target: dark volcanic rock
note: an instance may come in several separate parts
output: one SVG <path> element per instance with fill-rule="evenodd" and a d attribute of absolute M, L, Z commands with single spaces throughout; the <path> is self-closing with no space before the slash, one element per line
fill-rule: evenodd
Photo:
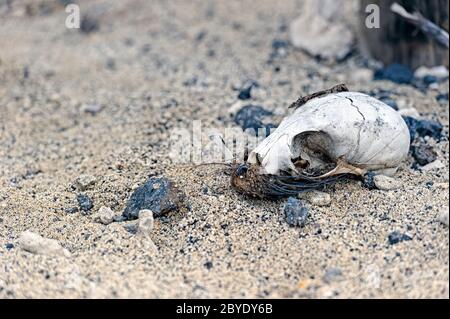
<path fill-rule="evenodd" d="M 68 207 L 70 208 L 66 208 L 65 211 L 64 209 L 65 213 L 69 214 L 73 214 L 77 212 L 78 212 L 78 207 Z"/>
<path fill-rule="evenodd" d="M 151 177 L 145 184 L 136 189 L 131 196 L 123 213 L 123 217 L 127 219 L 137 219 L 140 210 L 147 209 L 153 212 L 154 217 L 159 217 L 171 211 L 178 209 L 184 198 L 184 194 L 177 189 L 169 179 L 162 177 L 161 178 Z"/>
<path fill-rule="evenodd" d="M 388 235 L 388 241 L 390 245 L 394 245 L 404 241 L 409 241 L 413 239 L 409 236 L 405 234 L 403 234 L 398 231 L 394 231 Z"/>
<path fill-rule="evenodd" d="M 378 99 L 392 108 L 397 111 L 399 110 L 398 106 L 395 100 L 388 96 L 382 96 L 378 98 Z"/>
<path fill-rule="evenodd" d="M 374 75 L 374 80 L 389 80 L 396 83 L 401 84 L 411 84 L 414 78 L 414 74 L 412 70 L 407 66 L 399 64 L 392 64 L 384 68 L 377 70 Z"/>
<path fill-rule="evenodd" d="M 77 199 L 80 209 L 83 211 L 81 212 L 87 213 L 94 207 L 93 202 L 91 198 L 85 194 L 79 194 L 77 195 Z"/>
<path fill-rule="evenodd" d="M 251 99 L 251 91 L 253 87 L 258 86 L 258 84 L 254 81 L 250 81 L 245 84 L 244 84 L 242 88 L 239 89 L 238 99 L 242 100 L 246 100 Z"/>
<path fill-rule="evenodd" d="M 290 197 L 284 207 L 284 210 L 286 221 L 290 226 L 297 226 L 304 227 L 306 224 L 307 218 L 309 214 L 309 209 L 305 206 L 304 202 L 293 197 Z"/>
<path fill-rule="evenodd" d="M 374 179 L 375 173 L 371 172 L 365 173 L 363 181 L 362 186 L 370 190 L 377 189 L 376 185 L 375 184 Z"/>
<path fill-rule="evenodd" d="M 417 146 L 413 146 L 411 149 L 412 155 L 416 161 L 419 165 L 423 166 L 435 161 L 437 158 L 437 154 L 431 146 L 427 145 L 421 145 Z"/>
<path fill-rule="evenodd" d="M 440 94 L 436 96 L 436 100 L 441 104 L 447 104 L 449 101 L 449 93 L 440 93 Z"/>
<path fill-rule="evenodd" d="M 272 124 L 266 124 L 268 125 L 263 124 L 263 118 L 270 116 L 274 113 L 266 110 L 260 106 L 254 105 L 246 105 L 240 109 L 237 113 L 234 118 L 235 123 L 239 125 L 244 131 L 248 129 L 252 129 L 257 136 L 258 134 L 258 129 L 265 128 L 265 133 L 268 137 L 271 128 L 275 128 L 276 126 Z"/>
<path fill-rule="evenodd" d="M 439 122 L 431 120 L 421 120 L 413 118 L 408 116 L 404 116 L 403 118 L 408 126 L 411 138 L 411 143 L 415 139 L 417 135 L 421 137 L 429 136 L 433 138 L 437 141 L 440 141 L 442 137 L 442 133 L 443 127 Z"/>
<path fill-rule="evenodd" d="M 99 30 L 100 26 L 99 25 L 99 19 L 91 15 L 83 15 L 80 25 L 80 31 L 84 33 L 90 33 Z"/>
<path fill-rule="evenodd" d="M 381 101 L 397 111 L 399 110 L 398 106 L 396 102 L 392 97 L 395 93 L 394 91 L 379 88 L 372 90 L 369 92 L 363 92 Z"/>

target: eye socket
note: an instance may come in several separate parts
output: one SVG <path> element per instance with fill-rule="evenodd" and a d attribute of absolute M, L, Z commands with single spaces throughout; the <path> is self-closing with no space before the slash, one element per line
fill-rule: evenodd
<path fill-rule="evenodd" d="M 249 168 L 245 165 L 241 165 L 237 167 L 236 171 L 236 175 L 239 176 L 243 176 L 247 173 L 248 169 Z"/>

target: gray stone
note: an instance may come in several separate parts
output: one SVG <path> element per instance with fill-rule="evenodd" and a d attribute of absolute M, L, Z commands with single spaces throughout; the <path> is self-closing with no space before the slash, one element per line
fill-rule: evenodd
<path fill-rule="evenodd" d="M 24 231 L 20 236 L 19 241 L 19 245 L 22 250 L 35 254 L 39 254 L 51 256 L 60 256 L 69 257 L 70 255 L 69 251 L 61 246 L 57 240 L 45 238 L 37 234 L 30 231 Z"/>
<path fill-rule="evenodd" d="M 94 221 L 95 221 L 102 224 L 107 225 L 113 222 L 115 217 L 115 213 L 108 207 L 102 206 L 94 216 Z"/>
<path fill-rule="evenodd" d="M 316 1 L 305 1 L 300 16 L 291 23 L 290 28 L 290 40 L 294 47 L 298 48 L 315 57 L 332 60 L 340 60 L 344 58 L 351 52 L 355 39 L 352 30 L 347 26 L 342 8 L 344 7 L 341 0 L 318 0 Z"/>
<path fill-rule="evenodd" d="M 77 195 L 77 199 L 80 209 L 81 209 L 83 214 L 87 214 L 90 212 L 94 205 L 92 200 L 88 195 L 84 194 L 79 194 Z"/>
<path fill-rule="evenodd" d="M 94 185 L 97 181 L 96 177 L 92 176 L 93 175 L 82 174 L 76 179 L 75 184 L 78 190 L 79 189 L 80 191 L 84 191 Z"/>
<path fill-rule="evenodd" d="M 341 269 L 339 268 L 328 268 L 326 271 L 326 272 L 322 279 L 323 279 L 323 281 L 329 284 L 330 283 L 340 281 L 343 279 L 343 275 Z"/>
<path fill-rule="evenodd" d="M 388 241 L 390 245 L 395 245 L 399 243 L 404 241 L 408 241 L 412 240 L 412 236 L 411 238 L 409 235 L 401 233 L 398 231 L 394 231 L 388 235 Z"/>
<path fill-rule="evenodd" d="M 319 191 L 313 191 L 301 194 L 300 193 L 300 198 L 305 199 L 311 204 L 317 206 L 326 206 L 330 204 L 331 202 L 331 196 L 327 193 Z"/>
<path fill-rule="evenodd" d="M 373 177 L 373 179 L 374 183 L 377 188 L 381 190 L 393 190 L 397 189 L 401 187 L 400 183 L 395 179 L 384 175 L 377 175 Z"/>
<path fill-rule="evenodd" d="M 141 210 L 139 213 L 138 228 L 138 232 L 144 235 L 149 235 L 153 229 L 154 225 L 153 211 L 149 210 Z"/>
<path fill-rule="evenodd" d="M 297 199 L 292 197 L 290 197 L 287 202 L 284 206 L 284 212 L 287 223 L 291 226 L 295 226 L 304 227 L 306 224 L 307 218 L 309 214 L 309 209 L 305 206 L 303 201 Z"/>

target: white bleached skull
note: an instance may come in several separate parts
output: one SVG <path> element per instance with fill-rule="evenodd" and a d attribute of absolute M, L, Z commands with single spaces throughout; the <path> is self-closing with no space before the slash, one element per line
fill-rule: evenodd
<path fill-rule="evenodd" d="M 249 187 L 255 189 L 257 182 L 251 180 L 264 176 L 272 182 L 276 182 L 276 188 L 282 197 L 284 189 L 296 191 L 314 189 L 316 185 L 320 186 L 320 182 L 344 174 L 364 175 L 368 171 L 390 175 L 396 172 L 399 165 L 407 156 L 410 145 L 410 137 L 408 127 L 399 113 L 379 100 L 364 94 L 355 92 L 341 92 L 327 94 L 309 100 L 284 119 L 276 130 L 250 153 L 246 164 L 232 174 L 232 185 L 241 192 L 259 197 L 256 191 L 248 191 Z M 278 176 L 283 176 L 280 184 Z M 247 174 L 240 175 L 236 172 L 243 172 Z M 274 189 L 270 186 L 270 192 Z"/>

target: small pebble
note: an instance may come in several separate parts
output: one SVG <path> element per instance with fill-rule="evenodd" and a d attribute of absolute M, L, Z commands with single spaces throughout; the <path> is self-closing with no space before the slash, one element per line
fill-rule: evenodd
<path fill-rule="evenodd" d="M 246 105 L 239 110 L 236 114 L 234 118 L 235 123 L 241 127 L 243 131 L 250 130 L 254 135 L 258 136 L 260 128 L 265 131 L 265 136 L 268 136 L 270 133 L 270 129 L 275 128 L 275 125 L 271 124 L 263 125 L 263 118 L 273 115 L 273 113 L 264 109 L 260 106 L 254 105 Z"/>
<path fill-rule="evenodd" d="M 435 161 L 424 166 L 420 168 L 421 171 L 426 172 L 432 171 L 434 170 L 438 170 L 446 167 L 445 166 L 440 160 L 435 160 Z"/>
<path fill-rule="evenodd" d="M 115 219 L 115 213 L 108 207 L 102 206 L 94 216 L 94 220 L 99 223 L 106 225 L 111 224 Z"/>
<path fill-rule="evenodd" d="M 85 194 L 78 194 L 77 196 L 77 200 L 80 208 L 84 213 L 88 213 L 94 206 L 92 201 L 90 197 Z"/>
<path fill-rule="evenodd" d="M 37 234 L 30 231 L 25 231 L 20 235 L 19 240 L 19 245 L 22 250 L 35 254 L 39 254 L 53 256 L 62 256 L 69 257 L 70 255 L 69 251 L 61 246 L 57 240 L 45 238 Z"/>
<path fill-rule="evenodd" d="M 253 88 L 253 87 L 257 86 L 257 83 L 253 81 L 249 81 L 241 88 L 239 89 L 238 98 L 238 99 L 242 100 L 246 100 L 251 99 L 251 91 Z"/>
<path fill-rule="evenodd" d="M 395 179 L 394 178 L 383 175 L 377 175 L 373 177 L 374 183 L 377 189 L 382 190 L 394 190 L 400 188 L 400 183 Z"/>
<path fill-rule="evenodd" d="M 96 31 L 98 31 L 100 27 L 98 18 L 91 16 L 93 15 L 84 14 L 81 21 L 80 26 L 80 31 L 87 34 Z"/>
<path fill-rule="evenodd" d="M 449 73 L 448 69 L 444 66 L 437 66 L 430 68 L 423 66 L 421 66 L 415 70 L 414 75 L 416 78 L 420 78 L 422 79 L 428 76 L 431 76 L 435 78 L 440 81 L 443 80 L 447 79 L 449 77 Z"/>
<path fill-rule="evenodd" d="M 449 208 L 447 205 L 440 213 L 439 218 L 438 218 L 440 222 L 448 227 L 449 225 Z"/>
<path fill-rule="evenodd" d="M 145 235 L 150 235 L 151 231 L 153 230 L 154 224 L 153 212 L 150 210 L 141 210 L 139 213 L 138 228 L 138 232 Z"/>
<path fill-rule="evenodd" d="M 329 284 L 333 282 L 337 282 L 342 280 L 343 279 L 343 275 L 341 269 L 339 268 L 328 268 L 325 273 L 325 274 L 322 279 L 323 279 L 324 282 Z"/>
<path fill-rule="evenodd" d="M 76 179 L 75 184 L 78 190 L 79 189 L 80 191 L 84 191 L 95 185 L 95 184 L 97 180 L 94 176 L 85 174 L 82 174 Z"/>
<path fill-rule="evenodd" d="M 278 39 L 274 39 L 272 42 L 272 51 L 270 54 L 268 61 L 269 64 L 273 63 L 276 60 L 285 56 L 286 56 L 287 52 L 287 48 L 289 47 L 289 42 L 284 40 Z"/>
<path fill-rule="evenodd" d="M 436 100 L 441 104 L 448 104 L 449 102 L 449 94 L 448 92 L 446 93 L 441 93 L 436 96 Z"/>
<path fill-rule="evenodd" d="M 390 245 L 394 245 L 404 241 L 409 241 L 413 238 L 405 234 L 403 234 L 398 231 L 394 231 L 388 235 L 388 241 Z"/>
<path fill-rule="evenodd" d="M 14 247 L 15 246 L 11 243 L 7 243 L 5 246 L 6 249 L 9 250 L 13 249 Z"/>
<path fill-rule="evenodd" d="M 103 107 L 101 105 L 97 104 L 84 104 L 81 108 L 82 111 L 86 113 L 88 113 L 92 115 L 95 115 L 101 111 Z"/>
<path fill-rule="evenodd" d="M 317 206 L 326 206 L 330 204 L 331 202 L 331 196 L 327 193 L 319 191 L 312 191 L 308 192 L 299 194 L 300 198 L 305 199 L 311 204 Z"/>
<path fill-rule="evenodd" d="M 427 145 L 421 145 L 417 146 L 412 146 L 411 149 L 412 155 L 416 161 L 419 165 L 423 166 L 435 161 L 437 158 L 437 154 L 431 146 Z"/>
<path fill-rule="evenodd" d="M 290 197 L 284 207 L 284 212 L 287 223 L 291 226 L 295 226 L 304 227 L 306 224 L 307 218 L 309 214 L 309 210 L 304 204 L 304 202 L 297 199 L 293 197 Z"/>
<path fill-rule="evenodd" d="M 209 270 L 213 268 L 213 263 L 210 261 L 208 261 L 204 263 L 204 267 Z"/>
<path fill-rule="evenodd" d="M 365 174 L 364 177 L 362 184 L 363 187 L 368 189 L 371 190 L 376 189 L 376 186 L 374 182 L 375 173 L 371 172 L 369 172 Z"/>

